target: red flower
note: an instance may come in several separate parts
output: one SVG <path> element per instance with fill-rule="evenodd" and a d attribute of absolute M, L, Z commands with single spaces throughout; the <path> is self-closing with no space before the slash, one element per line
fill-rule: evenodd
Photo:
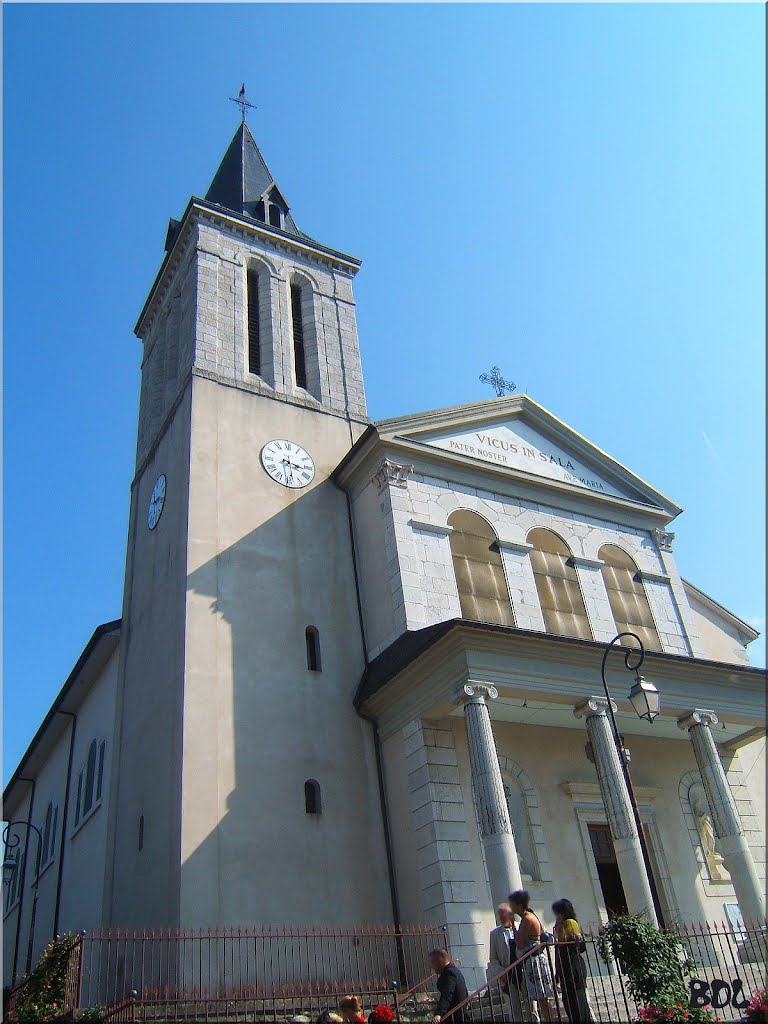
<path fill-rule="evenodd" d="M 372 1024 L 388 1024 L 394 1020 L 394 1015 L 391 1009 L 385 1004 L 378 1004 L 373 1010 L 369 1017 L 369 1021 Z"/>

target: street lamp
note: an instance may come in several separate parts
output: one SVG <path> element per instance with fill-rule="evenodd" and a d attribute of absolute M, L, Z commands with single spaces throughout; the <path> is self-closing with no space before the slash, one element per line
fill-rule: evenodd
<path fill-rule="evenodd" d="M 42 847 L 42 835 L 38 827 L 28 821 L 17 820 L 9 823 L 2 832 L 2 839 L 4 846 L 3 869 L 3 881 L 9 883 L 21 865 L 19 855 L 12 852 L 21 844 L 19 834 L 10 831 L 19 826 L 27 828 L 27 840 L 25 846 L 25 856 L 20 883 L 22 887 L 22 899 L 26 870 L 26 851 L 28 847 L 30 829 L 36 833 L 38 841 L 35 877 L 32 885 L 33 895 L 25 971 L 27 975 L 31 972 L 38 893 L 37 889 Z M 13 971 L 13 982 L 16 978 L 16 965 L 21 922 L 21 898 L 17 918 Z"/>
<path fill-rule="evenodd" d="M 636 647 L 624 648 L 624 662 L 627 670 L 634 673 L 635 679 L 629 694 L 629 700 L 639 717 L 651 723 L 658 716 L 660 709 L 660 695 L 658 689 L 641 675 L 639 671 L 645 656 L 645 650 L 641 640 L 636 634 L 626 631 L 615 636 L 605 648 L 601 666 L 601 675 L 615 742 L 629 796 L 639 840 L 643 860 L 656 913 L 662 923 L 661 908 L 642 823 L 629 771 L 628 760 L 622 739 L 618 730 L 611 697 L 605 675 L 606 663 L 613 646 L 624 638 L 630 638 L 636 642 Z"/>

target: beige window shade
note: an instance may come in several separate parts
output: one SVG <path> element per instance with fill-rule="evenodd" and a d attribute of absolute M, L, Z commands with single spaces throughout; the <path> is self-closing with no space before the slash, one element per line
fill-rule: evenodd
<path fill-rule="evenodd" d="M 535 580 L 547 632 L 584 639 L 593 639 L 575 567 L 570 560 L 571 552 L 565 543 L 549 530 L 538 528 L 528 534 L 528 543 L 534 546 L 530 554 Z"/>
<path fill-rule="evenodd" d="M 458 588 L 462 618 L 507 625 L 515 624 L 500 552 L 496 540 L 496 536 L 490 524 L 480 515 L 468 510 L 456 510 L 447 521 L 452 528 L 450 543 L 454 569 Z"/>
<path fill-rule="evenodd" d="M 661 651 L 662 648 L 642 581 L 639 577 L 638 567 L 629 554 L 614 545 L 603 545 L 598 554 L 599 559 L 605 563 L 601 570 L 607 591 L 612 612 L 618 632 L 631 632 L 639 636 L 645 648 L 654 651 Z"/>

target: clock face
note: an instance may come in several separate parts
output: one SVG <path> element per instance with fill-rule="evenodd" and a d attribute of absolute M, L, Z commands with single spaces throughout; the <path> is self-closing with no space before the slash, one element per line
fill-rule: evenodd
<path fill-rule="evenodd" d="M 155 484 L 148 504 L 147 519 L 148 526 L 150 530 L 154 529 L 158 522 L 163 509 L 166 493 L 166 476 L 162 473 L 158 478 Z"/>
<path fill-rule="evenodd" d="M 261 452 L 261 462 L 267 473 L 276 481 L 284 486 L 292 488 L 300 488 L 306 486 L 313 480 L 315 473 L 315 467 L 312 459 L 304 449 L 294 442 L 287 440 L 273 440 L 265 444 Z"/>

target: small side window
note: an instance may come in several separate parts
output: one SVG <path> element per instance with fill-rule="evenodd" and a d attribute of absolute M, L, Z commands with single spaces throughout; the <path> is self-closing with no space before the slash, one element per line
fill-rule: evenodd
<path fill-rule="evenodd" d="M 308 626 L 305 632 L 307 660 L 307 667 L 310 671 L 321 672 L 321 658 L 319 636 L 319 632 L 315 626 Z"/>
<path fill-rule="evenodd" d="M 142 814 L 139 819 L 138 828 L 138 850 L 141 851 L 143 850 L 144 842 L 145 824 L 145 820 Z"/>
<path fill-rule="evenodd" d="M 321 800 L 321 792 L 319 783 L 315 780 L 311 779 L 305 782 L 305 809 L 307 814 L 319 815 L 322 811 Z"/>

